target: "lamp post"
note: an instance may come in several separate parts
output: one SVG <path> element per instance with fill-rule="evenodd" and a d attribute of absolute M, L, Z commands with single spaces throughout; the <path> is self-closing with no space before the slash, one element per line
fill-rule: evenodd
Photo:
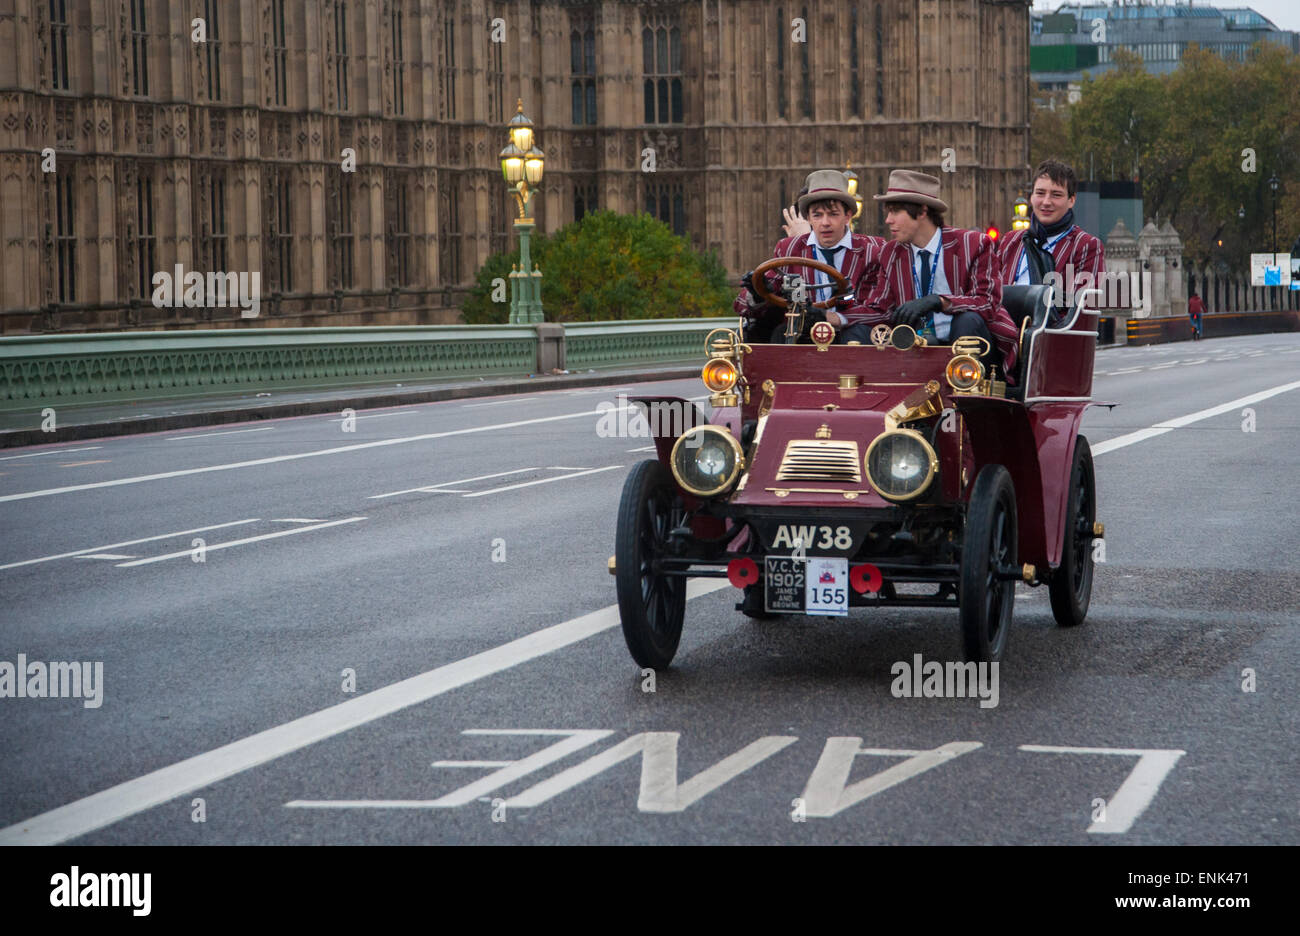
<path fill-rule="evenodd" d="M 1280 181 L 1276 174 L 1273 174 L 1268 181 L 1272 192 L 1272 224 L 1273 230 L 1272 243 L 1273 265 L 1277 265 L 1277 245 L 1276 222 L 1276 199 Z"/>
<path fill-rule="evenodd" d="M 847 161 L 844 173 L 847 183 L 847 191 L 854 199 L 856 206 L 855 212 L 849 224 L 850 231 L 855 231 L 858 221 L 863 209 L 863 198 L 858 193 L 859 176 L 851 169 L 850 165 Z"/>
<path fill-rule="evenodd" d="M 511 273 L 511 295 L 509 319 L 510 324 L 544 322 L 541 296 L 541 271 L 532 267 L 529 251 L 529 238 L 536 224 L 528 210 L 535 188 L 540 182 L 544 168 L 544 154 L 534 143 L 533 122 L 523 114 L 522 99 L 518 99 L 516 113 L 508 123 L 509 142 L 499 155 L 504 179 L 511 189 L 519 211 L 513 225 L 520 238 L 520 264 Z"/>
<path fill-rule="evenodd" d="M 1027 230 L 1030 226 L 1029 212 L 1030 208 L 1028 201 L 1023 197 L 1018 197 L 1013 205 L 1013 217 L 1011 226 L 1013 230 Z"/>

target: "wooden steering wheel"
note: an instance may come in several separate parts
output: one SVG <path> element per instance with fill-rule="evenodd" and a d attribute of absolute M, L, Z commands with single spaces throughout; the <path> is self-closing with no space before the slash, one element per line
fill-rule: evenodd
<path fill-rule="evenodd" d="M 789 303 L 785 298 L 769 292 L 766 285 L 765 273 L 773 269 L 790 266 L 806 266 L 825 273 L 832 278 L 833 283 L 831 295 L 827 299 L 812 303 L 814 309 L 829 309 L 838 299 L 849 291 L 850 285 L 846 277 L 833 267 L 821 261 L 803 257 L 776 257 L 763 262 L 754 269 L 752 279 L 754 291 L 761 298 L 768 303 L 783 309 L 788 307 Z"/>

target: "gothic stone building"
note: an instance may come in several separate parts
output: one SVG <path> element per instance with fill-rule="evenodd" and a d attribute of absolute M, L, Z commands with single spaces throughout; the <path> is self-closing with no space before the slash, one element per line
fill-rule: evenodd
<path fill-rule="evenodd" d="M 510 244 L 512 206 L 496 160 L 517 98 L 536 124 L 547 167 L 534 207 L 540 230 L 552 231 L 594 209 L 652 213 L 701 248 L 713 248 L 736 276 L 766 257 L 779 234 L 779 214 L 813 168 L 852 165 L 868 198 L 861 230 L 883 231 L 871 194 L 882 190 L 890 167 L 927 168 L 943 176 L 952 224 L 1002 226 L 1027 179 L 1029 0 L 193 0 L 0 0 L 0 234 L 0 334 L 132 328 L 455 322 L 457 303 L 486 257 Z M 241 319 L 238 308 L 154 308 L 152 276 L 180 264 L 184 271 L 260 272 L 262 304 L 258 320 Z"/>

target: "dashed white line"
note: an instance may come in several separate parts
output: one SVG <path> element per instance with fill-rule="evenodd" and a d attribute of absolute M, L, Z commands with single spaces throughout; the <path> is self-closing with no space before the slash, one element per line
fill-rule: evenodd
<path fill-rule="evenodd" d="M 25 454 L 0 457 L 0 461 L 22 459 L 54 454 L 61 455 L 94 450 L 102 448 L 101 446 L 92 446 L 90 447 L 67 449 L 53 449 L 46 451 Z"/>
<path fill-rule="evenodd" d="M 467 498 L 479 497 L 494 494 L 526 487 L 559 481 L 625 467 L 621 465 L 611 465 L 604 467 L 575 472 L 568 474 L 500 487 L 464 495 Z"/>
<path fill-rule="evenodd" d="M 538 397 L 522 397 L 481 403 L 463 404 L 461 408 L 469 408 L 495 406 L 513 403 L 532 401 L 539 399 Z"/>
<path fill-rule="evenodd" d="M 299 534 L 319 529 L 357 522 L 368 519 L 364 517 L 353 517 L 345 519 L 296 528 L 222 543 L 203 546 L 204 553 L 208 553 L 250 543 Z M 127 562 L 118 563 L 116 567 L 133 567 L 193 555 L 195 550 L 191 548 L 171 553 Z"/>
<path fill-rule="evenodd" d="M 529 467 L 445 482 L 408 489 L 369 496 L 368 499 L 377 499 L 411 493 L 445 493 L 445 488 L 452 485 L 456 485 L 534 471 L 543 470 L 539 467 Z"/>
<path fill-rule="evenodd" d="M 193 434 L 187 434 L 164 436 L 163 439 L 169 441 L 200 438 L 253 432 L 270 431 L 274 429 L 274 425 L 254 428 Z"/>
<path fill-rule="evenodd" d="M 212 530 L 258 522 L 258 517 L 244 520 L 218 524 L 138 539 L 93 547 L 66 553 L 0 565 L 0 570 L 12 568 L 64 558 L 79 556 L 83 554 L 122 547 L 141 543 L 173 538 Z"/>

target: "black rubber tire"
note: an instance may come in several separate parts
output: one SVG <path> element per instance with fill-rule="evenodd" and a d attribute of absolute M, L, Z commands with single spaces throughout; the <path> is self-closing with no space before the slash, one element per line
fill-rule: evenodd
<path fill-rule="evenodd" d="M 1093 532 L 1096 515 L 1095 475 L 1089 443 L 1082 435 L 1076 439 L 1075 454 L 1072 467 L 1060 566 L 1053 573 L 1049 582 L 1049 591 L 1053 616 L 1060 627 L 1073 627 L 1082 624 L 1088 612 L 1094 575 Z"/>
<path fill-rule="evenodd" d="M 1014 486 L 1007 470 L 1002 465 L 986 465 L 976 478 L 968 505 L 961 560 L 959 590 L 959 615 L 967 661 L 997 663 L 1004 654 L 1014 613 L 1015 581 L 998 581 L 996 574 L 997 567 L 1013 565 L 1017 560 L 1017 516 Z"/>
<path fill-rule="evenodd" d="M 679 523 L 684 513 L 679 494 L 669 470 L 658 461 L 646 460 L 634 466 L 625 483 L 620 504 L 615 548 L 616 586 L 623 635 L 632 657 L 642 668 L 663 669 L 671 663 L 677 649 L 683 626 L 687 579 L 680 576 L 655 575 L 651 568 L 653 560 L 664 555 L 668 532 Z"/>

